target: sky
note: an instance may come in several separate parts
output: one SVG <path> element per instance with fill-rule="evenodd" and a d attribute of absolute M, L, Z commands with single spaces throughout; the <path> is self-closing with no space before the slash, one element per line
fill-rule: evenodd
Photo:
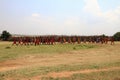
<path fill-rule="evenodd" d="M 0 0 L 0 32 L 1 34 L 3 30 L 6 30 L 12 34 L 16 34 L 33 35 L 99 35 L 103 34 L 111 36 L 112 35 L 120 31 L 120 0 Z"/>

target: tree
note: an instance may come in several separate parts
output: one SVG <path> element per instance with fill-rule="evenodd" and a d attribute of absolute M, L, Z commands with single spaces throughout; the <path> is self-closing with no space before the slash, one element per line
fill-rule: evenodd
<path fill-rule="evenodd" d="M 102 36 L 103 38 L 107 36 L 105 35 L 104 33 Z"/>
<path fill-rule="evenodd" d="M 7 41 L 11 36 L 11 34 L 9 32 L 5 31 L 3 31 L 1 35 L 1 39 L 4 41 Z"/>
<path fill-rule="evenodd" d="M 115 33 L 113 37 L 114 37 L 115 41 L 120 41 L 120 32 L 116 32 L 118 33 Z"/>

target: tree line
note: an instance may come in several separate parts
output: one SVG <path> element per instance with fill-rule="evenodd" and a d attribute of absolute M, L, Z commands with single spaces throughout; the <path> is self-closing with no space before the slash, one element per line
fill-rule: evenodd
<path fill-rule="evenodd" d="M 12 36 L 8 31 L 4 30 L 0 36 L 0 40 L 5 41 L 10 41 L 10 39 Z M 116 32 L 113 36 L 114 40 L 116 41 L 120 41 L 120 32 Z M 102 35 L 105 36 L 107 35 Z"/>

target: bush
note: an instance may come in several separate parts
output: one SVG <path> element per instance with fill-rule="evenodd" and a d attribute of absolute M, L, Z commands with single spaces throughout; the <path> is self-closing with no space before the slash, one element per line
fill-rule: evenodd
<path fill-rule="evenodd" d="M 114 37 L 115 41 L 120 41 L 120 32 L 116 32 L 118 33 L 115 33 L 113 37 Z"/>
<path fill-rule="evenodd" d="M 4 41 L 7 41 L 11 36 L 11 34 L 9 32 L 5 31 L 3 31 L 1 35 L 1 39 Z"/>

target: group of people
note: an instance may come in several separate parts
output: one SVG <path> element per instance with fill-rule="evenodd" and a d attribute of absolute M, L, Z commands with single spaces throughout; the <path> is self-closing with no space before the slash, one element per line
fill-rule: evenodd
<path fill-rule="evenodd" d="M 45 38 L 41 37 L 13 37 L 13 44 L 11 45 L 36 45 L 34 46 L 38 45 L 43 44 L 47 44 L 51 45 L 49 44 L 53 45 L 54 41 L 54 38 L 52 37 L 49 38 L 45 37 L 47 38 L 43 37 Z"/>
<path fill-rule="evenodd" d="M 34 46 L 39 45 L 46 44 L 47 45 L 51 45 L 59 43 L 64 44 L 65 43 L 69 43 L 73 44 L 78 43 L 79 44 L 83 42 L 84 43 L 95 43 L 108 44 L 109 40 L 112 46 L 113 43 L 114 45 L 114 38 L 113 37 L 109 37 L 95 36 L 86 36 L 88 37 L 84 36 L 41 36 L 37 37 L 15 37 L 11 38 L 13 39 L 13 44 L 11 45 L 36 45 Z"/>

